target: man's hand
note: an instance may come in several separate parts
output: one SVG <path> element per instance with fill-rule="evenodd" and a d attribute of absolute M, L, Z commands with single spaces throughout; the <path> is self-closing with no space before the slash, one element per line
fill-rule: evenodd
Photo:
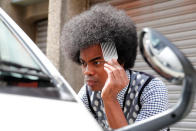
<path fill-rule="evenodd" d="M 128 125 L 127 121 L 121 108 L 119 103 L 118 102 L 117 98 L 117 94 L 124 88 L 128 85 L 129 81 L 125 71 L 123 67 L 118 63 L 116 59 L 113 59 L 109 62 L 104 64 L 104 68 L 108 75 L 108 77 L 102 90 L 102 94 L 101 95 L 103 100 L 104 106 L 105 111 L 108 122 L 110 127 L 114 129 L 120 128 L 124 126 Z"/>
<path fill-rule="evenodd" d="M 104 68 L 108 75 L 108 77 L 102 90 L 102 99 L 107 100 L 105 99 L 116 100 L 117 95 L 123 88 L 127 86 L 129 82 L 128 78 L 124 69 L 118 62 L 116 59 L 113 59 L 107 63 L 104 64 Z"/>

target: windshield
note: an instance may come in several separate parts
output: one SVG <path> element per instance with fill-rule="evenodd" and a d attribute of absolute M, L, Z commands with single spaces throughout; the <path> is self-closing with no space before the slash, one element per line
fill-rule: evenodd
<path fill-rule="evenodd" d="M 34 60 L 26 50 L 19 39 L 16 38 L 7 27 L 3 21 L 1 19 L 0 22 L 0 60 L 3 61 L 7 61 L 19 64 L 25 66 L 33 68 L 40 69 L 40 68 L 36 63 Z"/>

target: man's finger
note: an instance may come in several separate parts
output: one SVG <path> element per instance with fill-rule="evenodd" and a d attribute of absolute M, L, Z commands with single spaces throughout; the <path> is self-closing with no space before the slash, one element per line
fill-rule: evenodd
<path fill-rule="evenodd" d="M 112 59 L 111 63 L 114 67 L 118 69 L 119 75 L 123 82 L 123 85 L 128 85 L 129 81 L 125 70 L 122 66 L 122 65 L 119 64 L 117 60 L 118 59 Z"/>
<path fill-rule="evenodd" d="M 111 65 L 105 63 L 104 66 L 105 67 L 106 67 L 111 70 L 113 74 L 115 79 L 118 80 L 119 74 L 119 73 L 118 69 Z"/>
<path fill-rule="evenodd" d="M 107 72 L 109 80 L 110 79 L 115 79 L 114 76 L 114 75 L 111 69 L 106 66 L 104 66 L 104 70 Z M 104 65 L 105 65 L 105 64 L 104 63 Z"/>

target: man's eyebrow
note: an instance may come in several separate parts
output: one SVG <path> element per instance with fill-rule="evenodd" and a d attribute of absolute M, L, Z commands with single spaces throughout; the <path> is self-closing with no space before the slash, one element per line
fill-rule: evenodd
<path fill-rule="evenodd" d="M 90 60 L 88 61 L 91 62 L 98 60 L 103 58 L 100 56 L 94 58 Z M 85 61 L 81 58 L 78 59 L 82 62 L 83 62 Z"/>
<path fill-rule="evenodd" d="M 92 62 L 103 58 L 100 56 L 98 57 L 96 57 L 90 60 L 89 62 Z"/>

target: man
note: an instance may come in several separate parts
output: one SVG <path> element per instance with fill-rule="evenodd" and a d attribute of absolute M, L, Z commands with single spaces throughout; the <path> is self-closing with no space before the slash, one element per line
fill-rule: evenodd
<path fill-rule="evenodd" d="M 111 6 L 106 4 L 100 4 L 93 7 L 89 10 L 75 17 L 65 24 L 63 29 L 61 42 L 63 51 L 75 62 L 81 65 L 84 76 L 85 84 L 80 90 L 79 95 L 89 111 L 93 114 L 95 118 L 104 129 L 116 129 L 147 118 L 168 109 L 168 98 L 167 89 L 161 80 L 145 73 L 131 70 L 135 63 L 137 48 L 137 37 L 136 28 L 130 17 L 125 14 L 125 12 L 118 10 Z M 118 55 L 118 59 L 113 59 L 106 61 L 103 55 L 103 50 L 100 44 L 106 44 L 108 43 L 114 43 Z"/>

